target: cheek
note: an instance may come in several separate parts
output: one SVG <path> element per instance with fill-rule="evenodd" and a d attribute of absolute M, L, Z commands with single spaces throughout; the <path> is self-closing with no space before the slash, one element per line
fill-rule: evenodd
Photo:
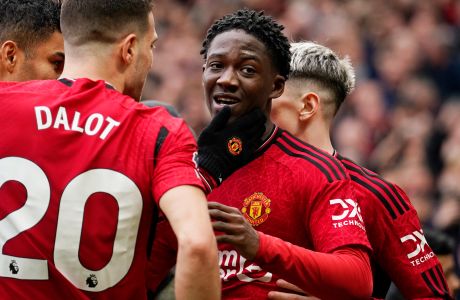
<path fill-rule="evenodd" d="M 275 98 L 272 102 L 272 106 L 271 113 L 270 117 L 275 124 L 282 128 L 286 129 L 287 131 L 292 124 L 296 120 L 296 116 L 293 110 L 291 105 L 289 105 L 284 101 L 276 99 Z"/>
<path fill-rule="evenodd" d="M 205 74 L 203 74 L 202 81 L 203 90 L 206 98 L 210 97 L 210 95 L 211 95 L 215 80 L 213 80 L 213 78 Z"/>

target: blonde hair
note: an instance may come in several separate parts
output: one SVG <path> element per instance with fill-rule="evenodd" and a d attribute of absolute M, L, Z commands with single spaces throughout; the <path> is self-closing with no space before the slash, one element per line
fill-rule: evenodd
<path fill-rule="evenodd" d="M 347 56 L 343 58 L 339 58 L 337 54 L 330 49 L 326 47 L 313 42 L 299 42 L 295 43 L 291 43 L 291 57 L 290 72 L 289 79 L 313 80 L 323 88 L 329 89 L 334 95 L 334 101 L 336 105 L 336 112 L 348 94 L 349 95 L 355 86 L 355 73 L 350 60 Z"/>

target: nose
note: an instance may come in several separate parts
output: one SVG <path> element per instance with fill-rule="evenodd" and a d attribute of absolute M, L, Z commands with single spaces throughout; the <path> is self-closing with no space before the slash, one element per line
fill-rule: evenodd
<path fill-rule="evenodd" d="M 237 74 L 236 74 L 234 69 L 232 68 L 226 68 L 221 74 L 217 81 L 217 84 L 223 88 L 225 90 L 231 92 L 235 92 L 238 88 L 238 83 Z"/>

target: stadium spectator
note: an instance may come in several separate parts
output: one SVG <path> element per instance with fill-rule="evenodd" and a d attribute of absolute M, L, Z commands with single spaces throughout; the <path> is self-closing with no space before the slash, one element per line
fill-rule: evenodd
<path fill-rule="evenodd" d="M 64 61 L 64 45 L 59 23 L 60 6 L 56 1 L 48 0 L 0 0 L 0 81 L 23 81 L 37 79 L 57 79 L 62 72 Z"/>
<path fill-rule="evenodd" d="M 291 43 L 292 59 L 290 77 L 286 84 L 285 91 L 280 98 L 273 101 L 271 118 L 276 124 L 292 133 L 302 141 L 307 142 L 340 159 L 350 175 L 354 185 L 367 233 L 373 252 L 371 259 L 373 270 L 374 285 L 373 298 L 384 298 L 392 279 L 407 299 L 423 298 L 438 299 L 446 299 L 448 292 L 444 278 L 432 275 L 441 270 L 440 264 L 430 248 L 426 243 L 416 211 L 411 204 L 406 194 L 396 185 L 385 180 L 377 174 L 336 153 L 329 134 L 334 118 L 348 94 L 353 90 L 355 83 L 355 73 L 348 58 L 340 59 L 330 48 L 311 42 Z"/>
<path fill-rule="evenodd" d="M 195 140 L 183 120 L 171 117 L 164 108 L 149 108 L 138 103 L 145 79 L 153 60 L 152 50 L 157 40 L 151 0 L 65 0 L 62 6 L 61 25 L 66 51 L 66 61 L 61 79 L 57 80 L 0 83 L 0 114 L 2 142 L 0 149 L 0 179 L 2 184 L 1 261 L 4 268 L 0 275 L 0 293 L 3 299 L 146 299 L 145 273 L 149 233 L 160 208 L 171 223 L 178 240 L 176 279 L 176 295 L 178 299 L 220 299 L 217 259 L 217 249 L 206 205 L 202 184 L 197 175 L 192 156 L 196 148 Z"/>

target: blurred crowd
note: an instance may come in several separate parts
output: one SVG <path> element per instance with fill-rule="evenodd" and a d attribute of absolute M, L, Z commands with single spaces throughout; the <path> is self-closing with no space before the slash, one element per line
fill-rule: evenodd
<path fill-rule="evenodd" d="M 400 185 L 408 194 L 424 226 L 438 228 L 460 241 L 460 0 L 197 0 L 156 0 L 155 18 L 159 39 L 154 54 L 154 66 L 149 75 L 143 98 L 159 100 L 173 105 L 198 134 L 210 119 L 204 104 L 201 84 L 202 58 L 199 53 L 206 30 L 215 19 L 242 7 L 261 9 L 285 25 L 285 33 L 291 41 L 312 40 L 332 48 L 341 56 L 349 56 L 357 72 L 357 86 L 342 108 L 333 130 L 334 144 L 338 151 Z"/>

